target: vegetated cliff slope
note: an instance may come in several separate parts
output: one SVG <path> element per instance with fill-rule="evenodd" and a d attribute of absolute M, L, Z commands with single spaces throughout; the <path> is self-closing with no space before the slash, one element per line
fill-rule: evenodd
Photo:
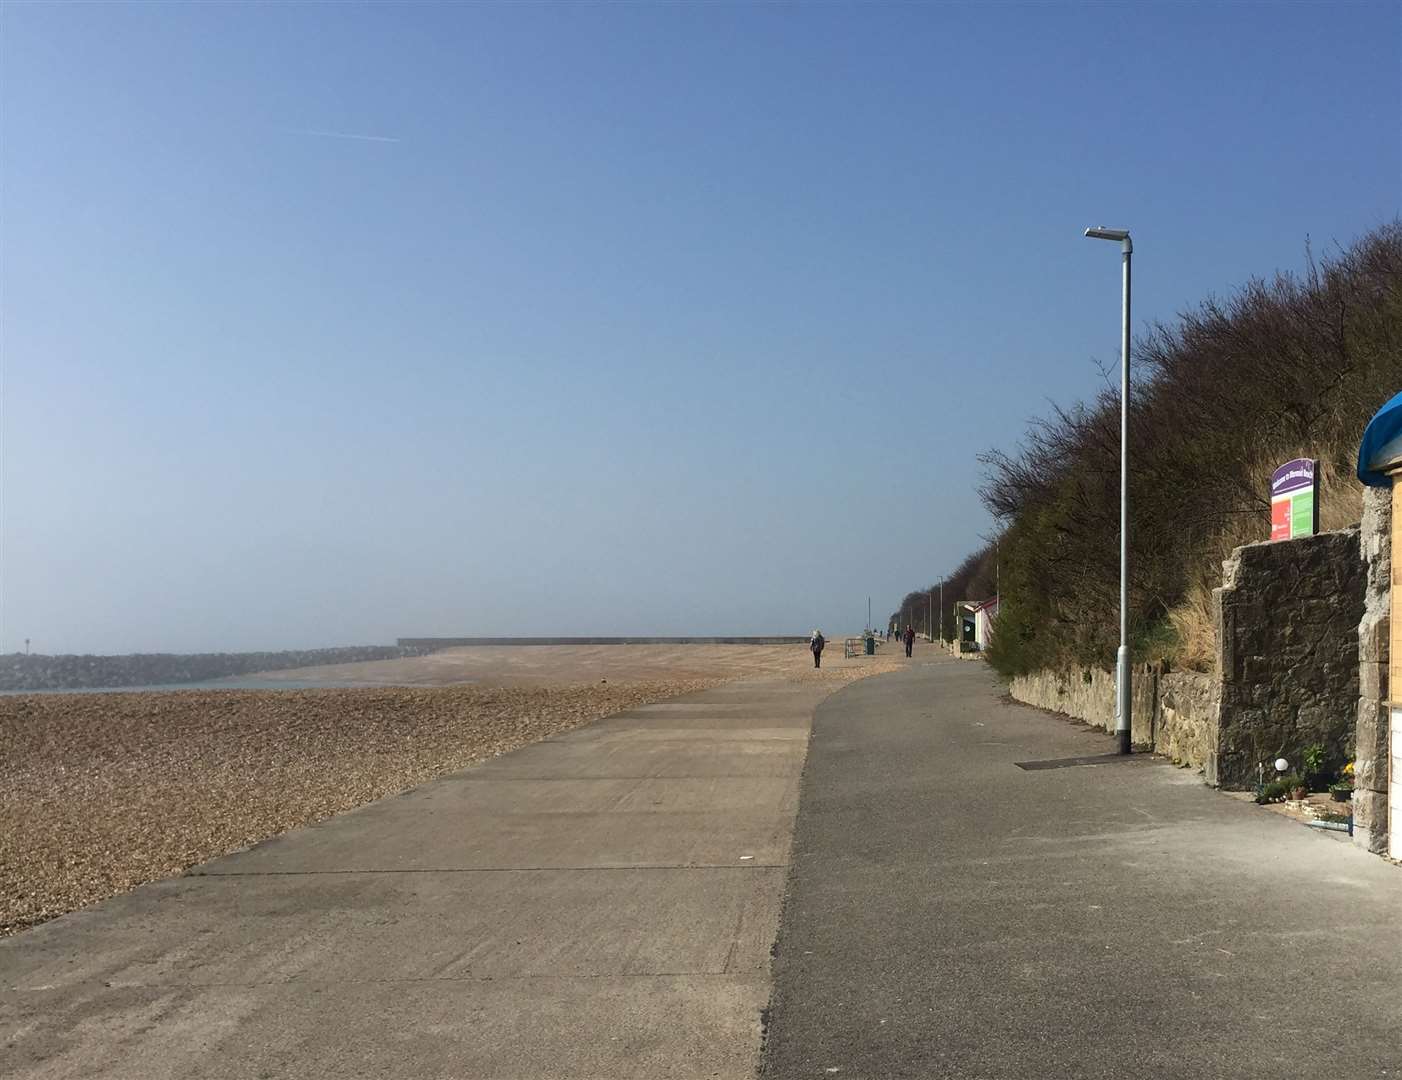
<path fill-rule="evenodd" d="M 1402 222 L 1393 221 L 1323 259 L 1307 258 L 1305 270 L 1250 282 L 1224 299 L 1210 298 L 1170 323 L 1156 324 L 1135 341 L 1135 380 L 1130 416 L 1131 632 L 1138 657 L 1171 656 L 1187 666 L 1206 666 L 1211 654 L 1210 589 L 1220 583 L 1221 561 L 1235 546 L 1269 536 L 1269 476 L 1274 467 L 1296 455 L 1321 460 L 1321 529 L 1345 527 L 1361 516 L 1361 489 L 1352 473 L 1362 429 L 1380 405 L 1402 388 Z M 989 659 L 1006 674 L 1071 663 L 1111 663 L 1118 638 L 1119 390 L 1114 379 L 1094 401 L 1056 412 L 1033 426 L 1019 449 L 986 453 L 982 499 L 1003 525 L 999 556 L 1002 608 Z"/>

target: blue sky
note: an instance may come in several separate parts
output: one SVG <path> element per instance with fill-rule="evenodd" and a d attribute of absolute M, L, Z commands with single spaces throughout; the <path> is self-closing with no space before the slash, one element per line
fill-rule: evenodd
<path fill-rule="evenodd" d="M 0 648 L 51 652 L 271 648 L 391 641 L 397 635 L 847 632 L 954 566 L 992 527 L 975 494 L 980 450 L 1015 444 L 1029 416 L 1091 394 L 1118 350 L 1118 254 L 1079 233 L 1096 222 L 1134 229 L 1136 324 L 1143 326 L 1256 275 L 1301 265 L 1307 237 L 1319 251 L 1398 215 L 1402 178 L 1402 9 L 1395 4 L 851 5 L 9 5 L 0 10 L 0 362 L 3 366 Z"/>

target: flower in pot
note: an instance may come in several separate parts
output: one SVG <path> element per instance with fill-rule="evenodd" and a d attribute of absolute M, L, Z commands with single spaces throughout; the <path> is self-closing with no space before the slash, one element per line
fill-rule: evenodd
<path fill-rule="evenodd" d="M 1290 793 L 1290 799 L 1296 801 L 1303 801 L 1307 799 L 1309 793 L 1307 787 L 1300 785 L 1293 788 Z"/>

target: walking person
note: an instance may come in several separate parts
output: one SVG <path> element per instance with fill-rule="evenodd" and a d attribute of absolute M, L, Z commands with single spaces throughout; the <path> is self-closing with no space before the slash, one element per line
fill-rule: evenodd
<path fill-rule="evenodd" d="M 913 645 L 915 638 L 915 633 L 912 625 L 908 624 L 903 635 L 905 646 L 905 654 L 907 658 L 912 657 L 913 651 Z"/>
<path fill-rule="evenodd" d="M 821 660 L 821 654 L 825 645 L 825 640 L 819 629 L 815 629 L 810 640 L 810 649 L 813 655 L 814 665 L 815 669 L 820 668 Z"/>

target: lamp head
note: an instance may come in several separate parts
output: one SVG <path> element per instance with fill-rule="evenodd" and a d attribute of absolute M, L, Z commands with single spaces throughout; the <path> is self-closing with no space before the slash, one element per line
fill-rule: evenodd
<path fill-rule="evenodd" d="M 1132 243 L 1129 230 L 1101 227 L 1086 228 L 1084 235 L 1087 237 L 1121 242 L 1123 252 L 1132 252 Z"/>

